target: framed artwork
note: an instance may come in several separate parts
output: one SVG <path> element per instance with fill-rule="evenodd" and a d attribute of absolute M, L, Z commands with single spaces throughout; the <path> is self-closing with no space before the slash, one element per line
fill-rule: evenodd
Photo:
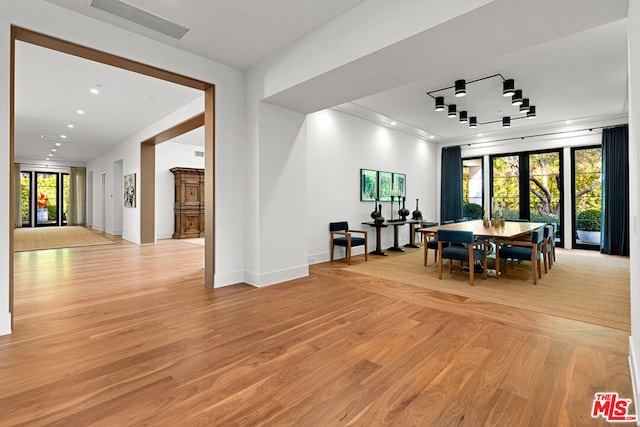
<path fill-rule="evenodd" d="M 393 182 L 392 180 L 393 189 L 392 187 L 393 192 L 392 194 L 396 196 L 406 197 L 406 175 L 399 173 L 393 173 Z"/>
<path fill-rule="evenodd" d="M 131 173 L 133 174 L 124 175 L 124 207 L 135 208 L 136 206 L 136 173 Z"/>
<path fill-rule="evenodd" d="M 364 169 L 360 169 L 361 185 L 361 190 L 360 201 L 376 201 L 378 198 L 378 172 L 374 170 Z"/>
<path fill-rule="evenodd" d="M 389 172 L 378 171 L 378 201 L 391 201 L 392 189 L 392 185 L 393 173 Z"/>

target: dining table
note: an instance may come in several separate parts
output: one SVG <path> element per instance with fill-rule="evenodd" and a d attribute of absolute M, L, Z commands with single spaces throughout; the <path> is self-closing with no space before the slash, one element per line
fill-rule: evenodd
<path fill-rule="evenodd" d="M 434 235 L 441 229 L 446 230 L 471 231 L 476 237 L 483 237 L 496 240 L 501 239 L 514 239 L 530 233 L 530 232 L 546 225 L 545 223 L 517 221 L 505 221 L 503 225 L 499 225 L 484 227 L 484 220 L 472 220 L 432 226 L 419 229 L 423 234 L 429 234 Z"/>
<path fill-rule="evenodd" d="M 425 255 L 427 250 L 426 239 L 430 237 L 436 237 L 438 230 L 446 230 L 469 231 L 473 232 L 474 236 L 485 238 L 493 244 L 498 240 L 514 240 L 519 239 L 537 229 L 546 225 L 545 223 L 521 221 L 505 221 L 497 225 L 493 225 L 485 226 L 484 220 L 473 220 L 471 221 L 464 221 L 422 228 L 418 230 L 423 233 L 425 243 L 424 247 Z M 489 275 L 496 276 L 496 269 L 489 269 Z M 494 250 L 488 257 L 494 258 L 495 254 Z"/>

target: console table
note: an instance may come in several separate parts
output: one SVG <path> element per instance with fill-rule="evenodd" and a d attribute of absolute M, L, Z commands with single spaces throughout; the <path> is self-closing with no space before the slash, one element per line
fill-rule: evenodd
<path fill-rule="evenodd" d="M 404 246 L 407 247 L 411 247 L 415 248 L 419 247 L 415 243 L 415 225 L 427 223 L 434 224 L 423 220 L 408 220 L 400 220 L 386 221 L 381 223 L 369 222 L 363 222 L 362 224 L 376 228 L 376 250 L 371 252 L 370 254 L 386 256 L 387 254 L 381 247 L 381 229 L 390 226 L 394 226 L 394 245 L 387 250 L 391 251 L 404 252 L 404 249 L 399 244 L 398 233 L 399 227 L 404 225 L 409 224 L 411 229 L 410 234 L 410 243 Z"/>

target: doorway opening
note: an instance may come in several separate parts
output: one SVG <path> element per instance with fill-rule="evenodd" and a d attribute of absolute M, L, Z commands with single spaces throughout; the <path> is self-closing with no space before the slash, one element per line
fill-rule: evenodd
<path fill-rule="evenodd" d="M 15 61 L 16 42 L 20 41 L 126 70 L 201 90 L 204 94 L 205 159 L 205 183 L 208 190 L 206 195 L 205 218 L 207 224 L 205 246 L 204 285 L 210 287 L 214 286 L 215 258 L 214 248 L 215 244 L 215 185 L 214 181 L 215 171 L 215 133 L 214 129 L 215 121 L 215 86 L 212 84 L 107 53 L 22 28 L 11 26 L 10 74 L 10 108 L 9 112 L 10 134 L 10 150 L 9 154 L 10 170 L 13 170 L 14 161 L 15 127 Z M 14 259 L 14 242 L 13 233 L 9 233 L 9 312 L 14 313 L 14 273 L 13 269 Z M 10 174 L 10 195 L 9 206 L 12 213 L 16 213 L 16 186 L 14 174 Z M 141 224 L 144 218 L 141 214 Z"/>

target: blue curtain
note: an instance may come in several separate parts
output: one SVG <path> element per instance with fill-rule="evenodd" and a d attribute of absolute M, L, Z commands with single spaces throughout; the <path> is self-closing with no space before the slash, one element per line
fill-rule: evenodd
<path fill-rule="evenodd" d="M 456 220 L 461 218 L 463 209 L 462 198 L 462 170 L 461 147 L 456 145 L 455 147 L 446 147 L 442 150 L 441 173 L 441 195 L 440 222 L 448 220 Z"/>
<path fill-rule="evenodd" d="M 629 256 L 629 182 L 628 125 L 603 130 L 602 141 L 602 178 L 603 200 L 601 237 L 601 253 Z"/>

